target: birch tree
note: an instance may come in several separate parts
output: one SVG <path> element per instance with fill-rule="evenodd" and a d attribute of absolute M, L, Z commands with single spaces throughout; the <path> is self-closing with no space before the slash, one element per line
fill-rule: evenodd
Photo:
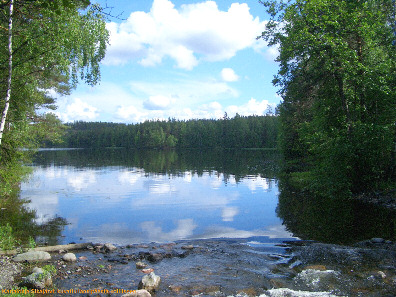
<path fill-rule="evenodd" d="M 9 106 L 10 99 L 11 95 L 12 71 L 12 38 L 13 14 L 14 0 L 11 0 L 9 6 L 9 11 L 8 32 L 8 71 L 7 88 L 5 100 L 4 108 L 1 119 L 0 126 L 0 148 L 1 146 L 2 138 Z"/>
<path fill-rule="evenodd" d="M 56 109 L 56 96 L 66 94 L 81 81 L 94 86 L 100 79 L 100 62 L 104 58 L 108 40 L 108 33 L 105 22 L 105 15 L 101 7 L 97 5 L 92 5 L 86 0 L 2 0 L 0 4 L 0 74 L 0 112 L 2 112 L 0 146 L 0 187 L 13 184 L 18 180 L 18 175 L 14 169 L 18 167 L 26 154 L 18 148 L 29 147 L 35 142 L 34 136 L 39 134 L 41 138 L 46 132 L 35 133 L 36 129 L 44 129 L 49 125 L 37 125 L 48 119 L 54 118 L 41 116 L 37 111 L 44 108 Z M 47 134 L 53 133 L 48 129 Z M 7 76 L 8 80 L 1 79 Z"/>

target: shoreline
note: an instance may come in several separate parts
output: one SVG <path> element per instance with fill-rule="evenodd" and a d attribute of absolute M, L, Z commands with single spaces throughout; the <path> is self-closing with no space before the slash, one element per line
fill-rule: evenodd
<path fill-rule="evenodd" d="M 74 251 L 77 257 L 76 262 L 66 262 L 62 260 L 64 253 L 52 253 L 52 259 L 48 262 L 56 267 L 57 273 L 53 280 L 55 288 L 62 290 L 78 289 L 85 290 L 136 290 L 139 282 L 145 274 L 141 269 L 136 268 L 136 262 L 141 261 L 147 264 L 147 269 L 152 269 L 161 279 L 161 284 L 154 296 L 250 296 L 273 296 L 282 291 L 289 296 L 359 296 L 386 296 L 396 291 L 396 243 L 379 239 L 366 240 L 350 246 L 345 246 L 307 241 L 286 242 L 280 246 L 278 252 L 272 252 L 263 247 L 251 247 L 242 240 L 226 239 L 211 239 L 208 240 L 185 241 L 163 244 L 138 244 L 118 247 L 111 251 L 104 250 L 102 246 L 97 244 L 87 249 Z M 54 292 L 50 296 L 87 296 L 82 293 L 64 294 Z M 109 296 L 110 295 L 98 293 L 91 296 Z M 110 296 L 122 296 L 122 293 L 112 293 Z M 301 291 L 312 295 L 302 295 Z"/>

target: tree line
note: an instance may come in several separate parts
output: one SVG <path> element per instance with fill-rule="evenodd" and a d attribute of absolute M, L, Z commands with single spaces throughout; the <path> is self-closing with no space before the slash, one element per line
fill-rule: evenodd
<path fill-rule="evenodd" d="M 262 1 L 272 18 L 262 36 L 271 45 L 277 45 L 279 49 L 278 61 L 281 67 L 273 82 L 280 90 L 283 101 L 278 108 L 280 115 L 280 132 L 281 146 L 286 162 L 285 171 L 295 182 L 299 182 L 304 188 L 331 197 L 358 195 L 362 193 L 395 191 L 396 107 L 396 12 L 395 1 L 389 0 L 339 1 L 327 0 L 309 1 L 298 0 L 294 1 Z"/>
<path fill-rule="evenodd" d="M 273 115 L 261 116 L 241 116 L 237 114 L 234 118 L 229 118 L 225 115 L 223 119 L 199 119 L 183 121 L 174 119 L 170 119 L 166 121 L 146 121 L 142 123 L 132 124 L 128 124 L 97 122 L 87 122 L 79 121 L 72 123 L 66 124 L 67 128 L 63 137 L 64 142 L 58 145 L 63 147 L 86 148 L 120 147 L 129 148 L 156 148 L 160 149 L 167 148 L 274 148 L 277 146 L 278 124 L 278 117 Z M 47 142 L 46 146 L 54 146 L 52 142 Z"/>

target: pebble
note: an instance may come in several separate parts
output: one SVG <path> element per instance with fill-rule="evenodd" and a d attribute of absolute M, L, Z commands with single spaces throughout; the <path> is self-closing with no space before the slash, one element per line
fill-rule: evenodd
<path fill-rule="evenodd" d="M 137 269 L 142 269 L 148 266 L 147 265 L 147 264 L 143 262 L 136 262 L 136 264 L 135 264 Z"/>
<path fill-rule="evenodd" d="M 194 249 L 194 246 L 192 245 L 184 245 L 186 246 L 182 246 L 181 249 L 190 250 Z"/>

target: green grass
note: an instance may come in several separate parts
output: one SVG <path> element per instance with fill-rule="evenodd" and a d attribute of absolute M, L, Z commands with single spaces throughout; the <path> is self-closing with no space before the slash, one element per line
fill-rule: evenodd
<path fill-rule="evenodd" d="M 7 225 L 5 226 L 0 226 L 0 249 L 5 251 L 8 250 L 14 249 L 18 242 L 14 237 L 13 234 L 12 228 L 7 222 Z"/>

